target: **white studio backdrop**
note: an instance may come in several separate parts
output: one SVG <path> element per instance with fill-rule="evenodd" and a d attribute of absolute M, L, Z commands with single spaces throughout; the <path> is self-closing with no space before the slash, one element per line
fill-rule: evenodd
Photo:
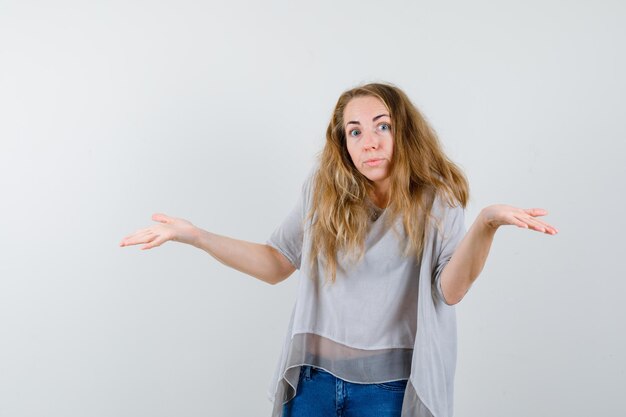
<path fill-rule="evenodd" d="M 270 404 L 265 397 L 295 297 L 296 275 L 275 287 L 228 269 L 200 250 L 171 242 L 150 251 L 117 247 L 122 237 L 149 224 L 154 211 L 185 218 L 202 228 L 237 238 L 263 243 L 291 208 L 324 140 L 325 128 L 339 93 L 364 81 L 389 81 L 404 89 L 433 124 L 451 158 L 464 168 L 473 192 L 466 216 L 469 225 L 482 207 L 495 203 L 545 207 L 561 234 L 552 237 L 508 227 L 498 232 L 486 269 L 458 307 L 459 341 L 455 412 L 456 417 L 625 416 L 622 390 L 626 386 L 625 271 L 620 234 L 624 229 L 626 50 L 626 7 L 622 1 L 336 1 L 304 2 L 270 1 L 0 1 L 0 417 L 269 416 Z"/>

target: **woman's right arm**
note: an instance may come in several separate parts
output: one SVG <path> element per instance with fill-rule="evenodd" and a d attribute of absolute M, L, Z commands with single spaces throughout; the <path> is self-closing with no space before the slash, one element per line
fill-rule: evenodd
<path fill-rule="evenodd" d="M 225 265 L 252 276 L 270 284 L 276 284 L 284 280 L 295 271 L 295 267 L 276 249 L 268 245 L 239 240 L 215 234 L 201 229 L 186 220 L 175 218 L 161 214 L 154 214 L 151 218 L 159 223 L 131 234 L 122 239 L 120 246 L 129 246 L 139 244 L 145 244 L 141 249 L 149 249 L 160 245 L 170 240 L 188 244 L 204 250 L 220 262 Z"/>

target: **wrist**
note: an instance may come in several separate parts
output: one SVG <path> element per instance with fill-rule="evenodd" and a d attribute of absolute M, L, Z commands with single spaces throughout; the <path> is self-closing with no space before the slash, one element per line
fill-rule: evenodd
<path fill-rule="evenodd" d="M 188 242 L 185 242 L 195 247 L 200 248 L 201 248 L 202 244 L 203 236 L 203 230 L 193 225 L 188 233 Z"/>
<path fill-rule="evenodd" d="M 500 225 L 493 221 L 493 219 L 490 213 L 490 207 L 484 207 L 479 214 L 477 223 L 480 224 L 482 230 L 487 233 L 492 233 L 492 234 L 496 232 Z"/>

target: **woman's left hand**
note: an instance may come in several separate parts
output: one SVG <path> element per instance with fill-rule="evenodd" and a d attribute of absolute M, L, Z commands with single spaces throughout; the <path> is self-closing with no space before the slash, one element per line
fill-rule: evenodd
<path fill-rule="evenodd" d="M 482 210 L 479 216 L 486 225 L 496 230 L 499 226 L 506 225 L 514 225 L 523 228 L 530 229 L 552 235 L 558 234 L 558 230 L 553 226 L 536 218 L 549 214 L 546 210 L 539 208 L 523 209 L 507 205 L 493 205 L 487 207 Z"/>

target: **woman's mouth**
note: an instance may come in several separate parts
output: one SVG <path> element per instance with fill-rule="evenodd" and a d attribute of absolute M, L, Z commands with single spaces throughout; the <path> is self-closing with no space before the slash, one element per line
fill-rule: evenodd
<path fill-rule="evenodd" d="M 380 165 L 385 160 L 381 158 L 382 159 L 370 159 L 365 161 L 364 163 L 369 166 L 373 166 L 372 167 Z"/>

